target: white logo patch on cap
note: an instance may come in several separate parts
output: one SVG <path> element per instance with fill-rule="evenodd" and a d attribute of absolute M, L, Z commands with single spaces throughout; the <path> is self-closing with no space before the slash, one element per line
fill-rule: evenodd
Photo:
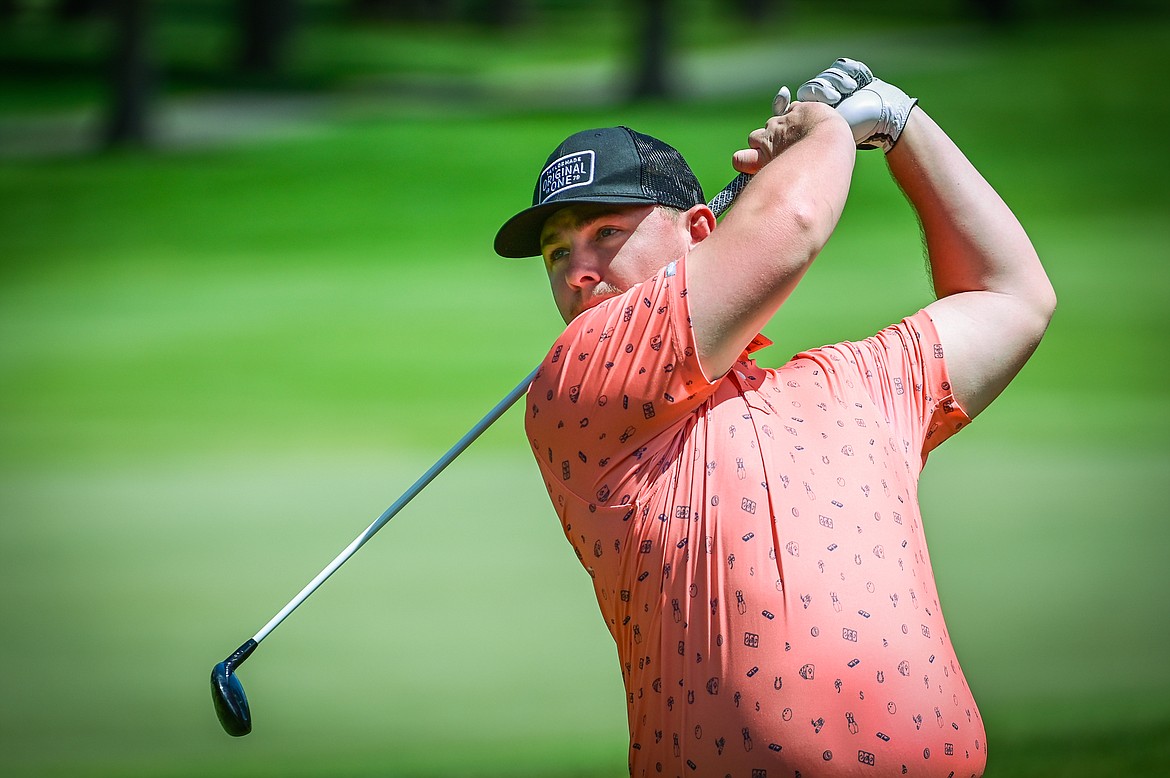
<path fill-rule="evenodd" d="M 540 201 L 542 203 L 565 190 L 593 183 L 595 154 L 594 150 L 586 150 L 561 157 L 550 164 L 541 172 L 539 179 Z"/>

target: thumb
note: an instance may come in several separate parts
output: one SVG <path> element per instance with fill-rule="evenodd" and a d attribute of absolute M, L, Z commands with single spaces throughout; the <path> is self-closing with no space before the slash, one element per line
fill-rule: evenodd
<path fill-rule="evenodd" d="M 756 174 L 763 167 L 763 158 L 759 150 L 749 148 L 737 151 L 733 154 L 732 165 L 736 171 L 752 175 Z"/>
<path fill-rule="evenodd" d="M 732 167 L 739 172 L 753 175 L 761 169 L 766 161 L 761 152 L 756 149 L 750 148 L 738 151 L 733 154 Z M 791 92 L 787 86 L 782 86 L 773 100 L 772 106 L 773 116 L 781 116 L 788 112 L 791 102 Z"/>

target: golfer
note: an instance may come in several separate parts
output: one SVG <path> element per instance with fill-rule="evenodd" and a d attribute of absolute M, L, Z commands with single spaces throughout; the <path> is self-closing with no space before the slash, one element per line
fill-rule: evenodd
<path fill-rule="evenodd" d="M 549 351 L 527 395 L 526 433 L 564 531 L 593 582 L 601 613 L 616 644 L 628 710 L 630 772 L 635 776 L 979 776 L 988 751 L 984 727 L 943 617 L 923 530 L 917 483 L 928 453 L 976 417 L 1015 376 L 1042 338 L 1055 306 L 1054 292 L 1023 228 L 1002 200 L 917 102 L 852 60 L 841 60 L 800 88 L 732 159 L 735 169 L 755 175 L 718 228 L 691 170 L 673 147 L 624 127 L 577 132 L 553 151 L 537 181 L 532 206 L 506 222 L 496 237 L 496 252 L 508 257 L 543 256 L 554 300 L 568 326 Z M 769 343 L 759 332 L 793 291 L 836 227 L 848 194 L 856 148 L 883 148 L 891 173 L 921 221 L 937 300 L 867 339 L 806 350 L 777 368 L 761 367 L 751 355 Z M 849 306 L 849 299 L 825 299 L 824 306 Z"/>

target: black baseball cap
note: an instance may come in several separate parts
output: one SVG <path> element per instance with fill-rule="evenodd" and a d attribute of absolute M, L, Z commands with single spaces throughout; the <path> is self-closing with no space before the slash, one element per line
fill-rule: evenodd
<path fill-rule="evenodd" d="M 501 227 L 494 241 L 495 252 L 504 257 L 517 259 L 541 254 L 540 234 L 545 222 L 555 211 L 575 203 L 603 203 L 619 205 L 658 204 L 685 210 L 697 204 L 706 202 L 699 182 L 681 154 L 668 144 L 623 126 L 582 131 L 568 137 L 552 152 L 539 176 L 534 190 L 532 206 L 516 214 Z"/>

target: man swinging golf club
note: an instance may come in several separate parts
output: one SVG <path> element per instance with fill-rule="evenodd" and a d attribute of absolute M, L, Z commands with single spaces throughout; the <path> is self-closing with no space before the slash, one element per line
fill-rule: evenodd
<path fill-rule="evenodd" d="M 539 177 L 531 206 L 503 224 L 495 250 L 505 257 L 542 256 L 565 329 L 541 364 L 526 398 L 525 431 L 563 528 L 592 581 L 603 618 L 616 644 L 628 710 L 630 772 L 636 776 L 981 775 L 987 758 L 984 727 L 943 619 L 924 535 L 916 485 L 928 453 L 972 420 L 1006 387 L 1035 349 L 1054 311 L 1055 296 L 1030 241 L 1014 215 L 937 124 L 900 89 L 874 78 L 864 64 L 843 58 L 808 83 L 734 155 L 733 167 L 754 177 L 718 228 L 692 172 L 674 148 L 624 127 L 590 130 L 570 136 L 551 154 Z M 804 351 L 777 368 L 761 368 L 750 355 L 769 343 L 759 331 L 786 300 L 834 230 L 848 195 L 856 148 L 882 148 L 893 178 L 918 214 L 925 240 L 937 300 L 871 337 Z"/>

